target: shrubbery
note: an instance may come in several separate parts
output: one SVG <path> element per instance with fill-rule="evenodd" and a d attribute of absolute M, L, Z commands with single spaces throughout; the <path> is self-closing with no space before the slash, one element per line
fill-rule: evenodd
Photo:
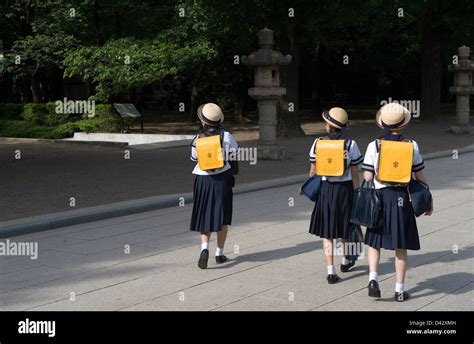
<path fill-rule="evenodd" d="M 72 137 L 75 132 L 118 132 L 120 129 L 120 120 L 112 105 L 108 104 L 97 104 L 95 107 L 95 116 L 90 118 L 87 114 L 83 115 L 56 113 L 56 104 L 53 102 L 43 104 L 30 103 L 24 104 L 0 104 L 0 137 L 12 137 L 35 138 L 58 139 Z"/>
<path fill-rule="evenodd" d="M 36 103 L 29 103 L 24 105 L 23 112 L 21 116 L 24 120 L 37 125 L 56 126 L 70 121 L 72 116 L 68 114 L 60 113 L 55 112 L 56 107 L 55 103 L 51 102 L 46 104 Z"/>
<path fill-rule="evenodd" d="M 4 104 L 0 104 L 0 119 L 15 120 L 21 119 L 19 118 L 22 116 L 24 104 L 20 104 L 2 103 Z"/>
<path fill-rule="evenodd" d="M 0 136 L 7 137 L 33 138 L 48 138 L 52 128 L 36 125 L 25 121 L 15 120 L 0 120 Z"/>

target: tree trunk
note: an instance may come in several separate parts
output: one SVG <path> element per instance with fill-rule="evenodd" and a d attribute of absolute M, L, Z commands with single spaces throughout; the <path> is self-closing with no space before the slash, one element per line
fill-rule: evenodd
<path fill-rule="evenodd" d="M 38 103 L 41 102 L 41 90 L 37 74 L 39 67 L 39 65 L 37 64 L 31 76 L 31 85 L 32 99 L 34 103 Z"/>
<path fill-rule="evenodd" d="M 205 65 L 203 62 L 199 68 L 194 76 L 192 81 L 191 86 L 190 105 L 188 115 L 189 121 L 194 122 L 197 120 L 197 115 L 196 111 L 198 106 L 197 106 L 198 84 L 200 78 L 204 70 Z"/>
<path fill-rule="evenodd" d="M 441 80 L 442 76 L 441 53 L 441 44 L 434 21 L 434 17 L 436 12 L 436 1 L 428 0 L 425 7 L 423 16 L 422 39 L 421 45 L 422 55 L 422 78 L 421 105 L 420 109 L 422 118 L 429 119 L 433 121 L 439 118 L 441 101 Z"/>
<path fill-rule="evenodd" d="M 312 51 L 312 53 L 310 53 L 311 59 L 310 73 L 311 77 L 311 88 L 312 86 L 311 95 L 311 101 L 312 117 L 320 118 L 322 111 L 320 95 L 318 79 L 318 64 L 319 46 L 319 42 L 316 47 Z"/>
<path fill-rule="evenodd" d="M 234 118 L 237 123 L 244 123 L 246 122 L 244 116 L 243 117 L 243 112 L 245 104 L 245 100 L 246 96 L 244 87 L 242 87 L 242 82 L 236 82 L 233 86 L 233 90 L 232 94 L 234 105 Z"/>
<path fill-rule="evenodd" d="M 285 68 L 284 75 L 284 85 L 286 88 L 286 92 L 285 101 L 280 104 L 278 111 L 278 121 L 281 122 L 277 126 L 277 135 L 280 137 L 293 137 L 304 136 L 305 134 L 300 125 L 299 112 L 299 76 L 300 54 L 300 48 L 295 25 L 290 25 L 287 32 L 287 35 L 282 35 L 281 40 L 281 48 L 284 54 L 289 53 L 292 57 L 291 63 Z M 288 109 L 291 104 L 292 109 Z"/>
<path fill-rule="evenodd" d="M 93 12 L 92 17 L 95 29 L 96 37 L 100 45 L 101 45 L 105 42 L 104 38 L 103 29 L 102 31 L 100 27 L 99 8 L 99 0 L 94 0 L 93 5 Z"/>

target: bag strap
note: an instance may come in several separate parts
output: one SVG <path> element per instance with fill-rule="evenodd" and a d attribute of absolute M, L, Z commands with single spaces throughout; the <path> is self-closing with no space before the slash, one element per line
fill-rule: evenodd
<path fill-rule="evenodd" d="M 224 140 L 225 131 L 219 128 L 213 132 L 209 131 L 205 131 L 201 132 L 197 135 L 197 138 L 207 137 L 212 136 L 219 135 L 220 137 L 220 141 L 222 149 Z M 218 132 L 220 133 L 217 133 Z"/>
<path fill-rule="evenodd" d="M 373 174 L 372 178 L 368 183 L 363 177 L 363 181 L 360 187 L 361 189 L 365 187 L 363 186 L 367 184 L 367 188 L 375 189 L 374 178 L 375 180 L 375 174 Z"/>

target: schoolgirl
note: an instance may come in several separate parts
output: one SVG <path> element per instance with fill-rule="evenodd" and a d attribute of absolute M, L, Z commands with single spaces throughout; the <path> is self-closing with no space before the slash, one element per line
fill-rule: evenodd
<path fill-rule="evenodd" d="M 383 106 L 376 115 L 376 124 L 383 129 L 383 136 L 379 139 L 373 141 L 368 145 L 362 167 L 364 171 L 364 177 L 367 182 L 373 181 L 381 202 L 381 211 L 383 219 L 383 225 L 378 228 L 368 228 L 365 237 L 365 243 L 369 246 L 368 257 L 370 272 L 369 276 L 368 295 L 372 297 L 380 297 L 381 293 L 378 284 L 378 268 L 381 248 L 395 250 L 395 267 L 396 273 L 395 300 L 400 302 L 409 298 L 409 294 L 405 290 L 404 282 L 407 265 L 407 250 L 420 250 L 420 245 L 418 231 L 414 213 L 411 205 L 407 188 L 407 183 L 414 175 L 415 179 L 428 184 L 423 173 L 424 164 L 416 141 L 405 139 L 402 135 L 402 131 L 408 124 L 411 118 L 410 112 L 402 106 L 396 103 L 390 103 Z M 391 169 L 404 168 L 404 162 L 406 166 L 405 180 L 390 179 L 389 174 L 396 175 Z M 401 145 L 396 145 L 387 141 L 405 142 Z M 389 163 L 385 163 L 396 156 L 402 156 Z M 384 146 L 391 147 L 392 151 L 387 150 L 383 151 Z M 431 216 L 432 210 L 424 214 Z M 407 153 L 401 152 L 408 147 Z M 407 158 L 402 158 L 405 153 Z"/>
<path fill-rule="evenodd" d="M 224 116 L 219 106 L 213 103 L 209 103 L 199 106 L 197 113 L 202 125 L 203 130 L 192 139 L 191 160 L 197 162 L 193 171 L 195 177 L 193 197 L 194 201 L 190 226 L 191 231 L 200 232 L 201 244 L 201 251 L 198 263 L 198 268 L 207 269 L 209 254 L 209 242 L 212 232 L 217 232 L 217 245 L 215 259 L 217 264 L 224 263 L 227 259 L 223 252 L 228 229 L 232 222 L 233 194 L 232 188 L 236 182 L 231 172 L 231 165 L 224 159 L 228 152 L 238 149 L 238 144 L 232 135 L 227 131 L 223 130 L 221 126 L 224 120 Z M 222 155 L 216 158 L 214 150 L 217 148 Z M 214 147 L 212 142 L 216 142 L 220 147 Z M 206 139 L 215 139 L 215 141 L 206 141 Z"/>
<path fill-rule="evenodd" d="M 358 165 L 362 162 L 363 158 L 355 141 L 345 139 L 344 131 L 348 124 L 348 115 L 344 109 L 336 107 L 322 114 L 325 124 L 325 128 L 328 135 L 314 141 L 309 154 L 310 164 L 310 176 L 316 175 L 318 167 L 323 167 L 327 160 L 333 163 L 330 158 L 319 161 L 316 147 L 324 142 L 328 143 L 328 140 L 345 140 L 340 144 L 343 144 L 344 154 L 344 172 L 338 176 L 323 176 L 319 196 L 315 204 L 311 217 L 309 232 L 323 238 L 323 245 L 327 266 L 327 280 L 329 284 L 336 283 L 339 279 L 335 270 L 333 254 L 333 240 L 342 238 L 343 244 L 348 237 L 351 229 L 350 216 L 353 194 L 353 189 L 359 187 Z M 356 263 L 343 257 L 340 272 L 347 272 Z"/>

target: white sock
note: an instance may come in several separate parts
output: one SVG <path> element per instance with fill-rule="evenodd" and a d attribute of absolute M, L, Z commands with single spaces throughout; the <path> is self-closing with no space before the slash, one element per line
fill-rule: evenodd
<path fill-rule="evenodd" d="M 334 265 L 331 265 L 327 266 L 327 271 L 328 275 L 334 275 L 336 274 L 336 270 Z"/>
<path fill-rule="evenodd" d="M 404 284 L 402 283 L 396 283 L 395 287 L 395 291 L 398 293 L 403 293 L 404 291 Z"/>
<path fill-rule="evenodd" d="M 342 265 L 346 265 L 350 263 L 350 261 L 344 257 L 342 259 Z"/>
<path fill-rule="evenodd" d="M 216 250 L 216 256 L 223 256 L 223 248 L 221 248 L 217 247 Z"/>
<path fill-rule="evenodd" d="M 378 273 L 376 272 L 370 272 L 369 275 L 369 283 L 372 280 L 376 280 L 374 281 L 378 282 Z"/>
<path fill-rule="evenodd" d="M 205 249 L 209 249 L 209 243 L 207 242 L 202 242 L 201 245 L 201 251 Z"/>

